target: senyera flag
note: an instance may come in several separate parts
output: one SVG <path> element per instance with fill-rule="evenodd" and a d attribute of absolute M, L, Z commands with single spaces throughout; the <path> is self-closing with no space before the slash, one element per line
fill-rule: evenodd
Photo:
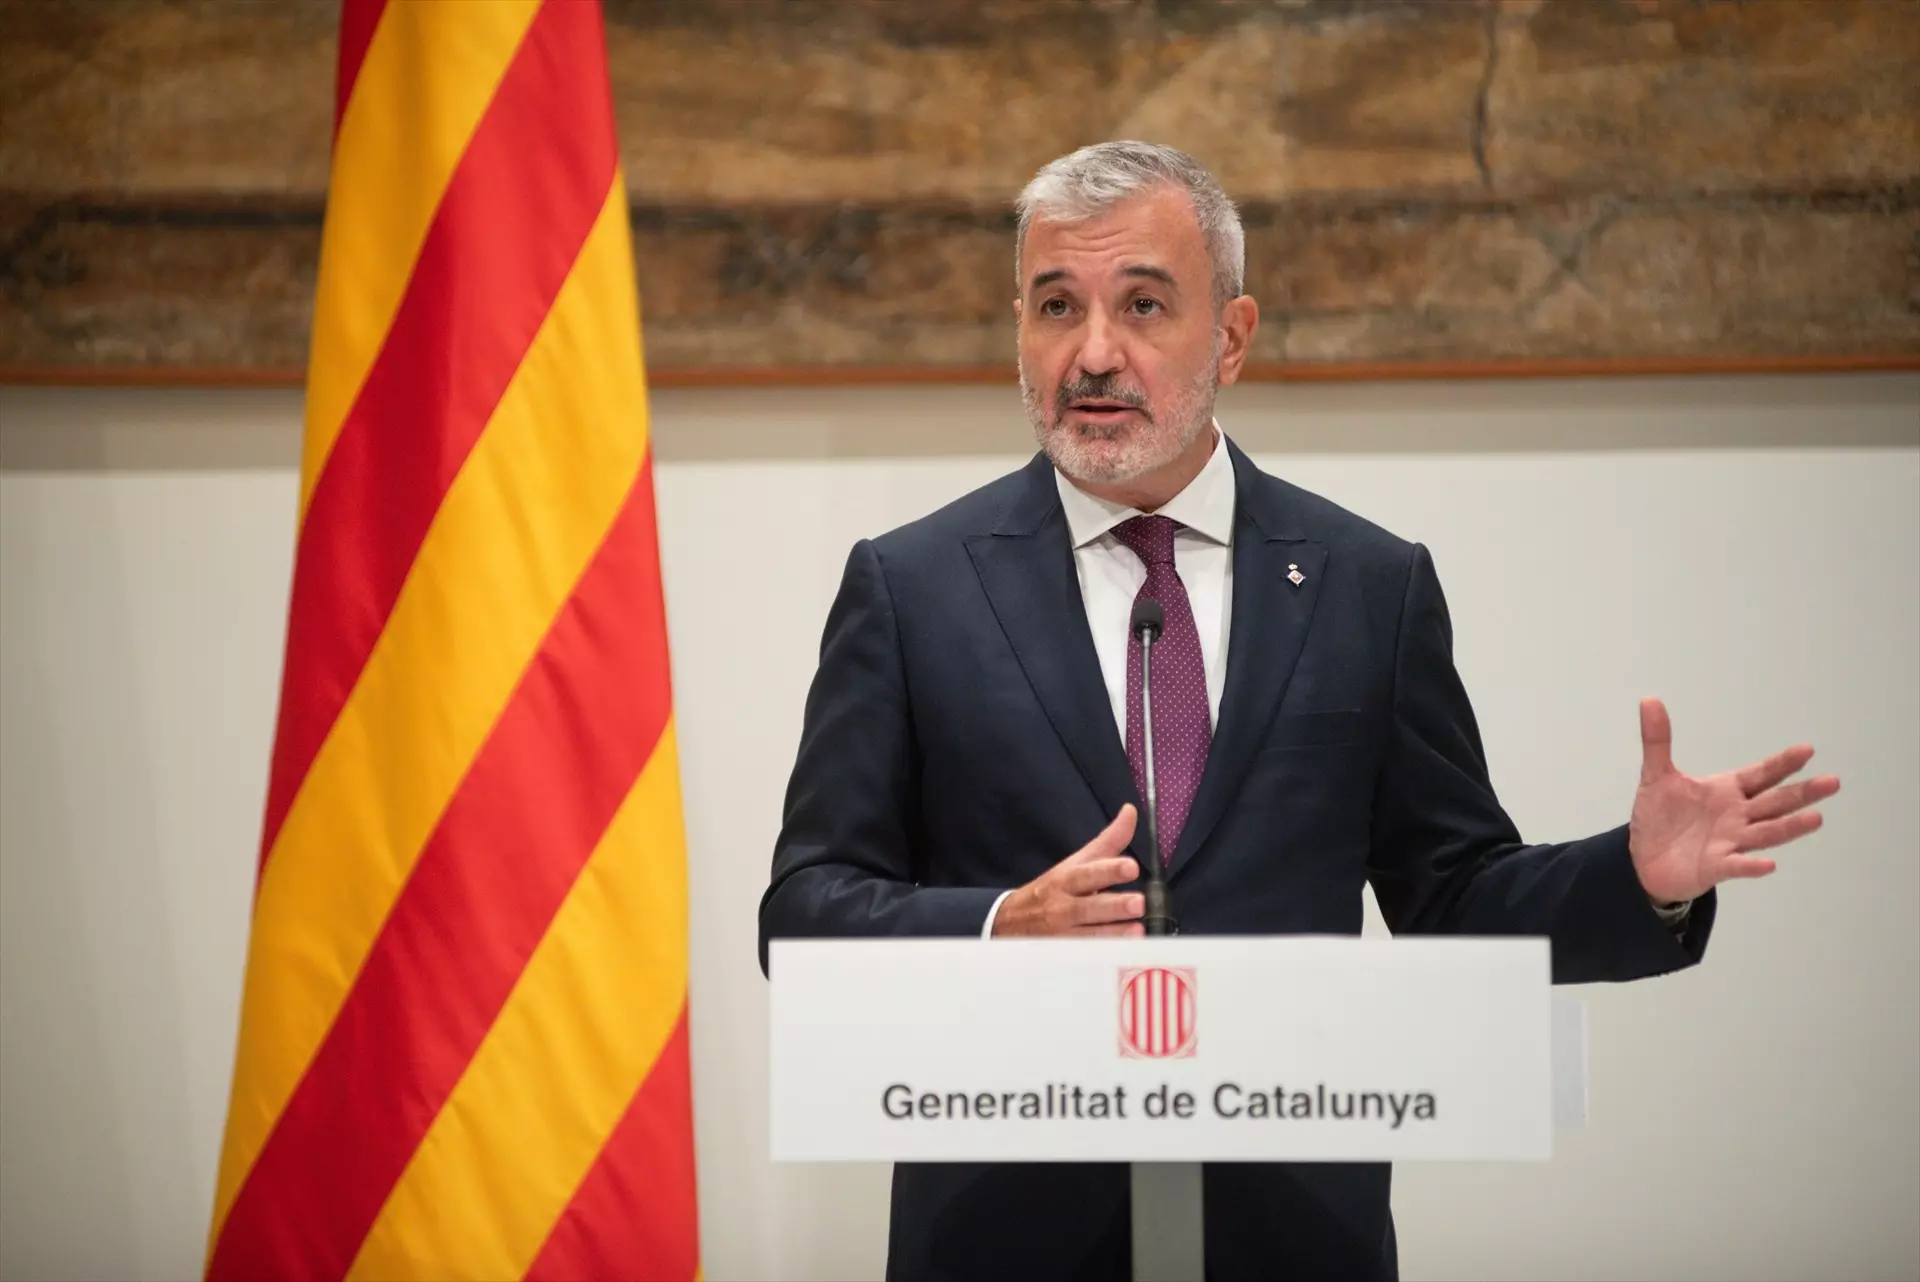
<path fill-rule="evenodd" d="M 333 157 L 309 367 L 296 565 L 231 1099 L 205 1267 L 209 1278 L 687 1278 L 698 1272 L 688 1048 L 686 867 L 636 294 L 600 7 L 595 0 L 344 0 Z"/>

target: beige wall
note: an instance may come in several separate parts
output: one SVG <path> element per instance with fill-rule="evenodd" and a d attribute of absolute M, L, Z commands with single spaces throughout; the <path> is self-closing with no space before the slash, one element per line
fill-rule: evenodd
<path fill-rule="evenodd" d="M 1546 1166 L 1403 1166 L 1395 1190 L 1407 1277 L 1914 1277 L 1920 1266 L 1920 664 L 1920 377 L 1860 377 L 1237 389 L 1222 405 L 1223 424 L 1261 463 L 1432 546 L 1455 613 L 1457 646 L 1504 798 L 1526 832 L 1541 839 L 1585 834 L 1623 819 L 1638 766 L 1634 701 L 1648 691 L 1669 699 L 1683 768 L 1722 769 L 1803 737 L 1847 780 L 1825 832 L 1792 853 L 1774 880 L 1731 887 L 1705 967 L 1667 980 L 1592 990 L 1593 1118 Z M 299 420 L 294 393 L 0 390 L 0 1277 L 186 1277 L 197 1270 L 222 1118 L 285 604 Z M 840 392 L 668 392 L 655 397 L 660 502 L 692 860 L 694 1045 L 705 1260 L 711 1278 L 877 1276 L 883 1259 L 886 1176 L 882 1167 L 775 1168 L 765 1158 L 765 991 L 754 960 L 754 918 L 820 625 L 849 542 L 910 518 L 1019 463 L 1029 448 L 1011 391 L 979 388 Z"/>

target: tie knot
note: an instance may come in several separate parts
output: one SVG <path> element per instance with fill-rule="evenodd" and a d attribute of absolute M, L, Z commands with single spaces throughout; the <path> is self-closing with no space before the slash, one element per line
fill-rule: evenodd
<path fill-rule="evenodd" d="M 1135 552 L 1148 567 L 1174 565 L 1174 534 L 1181 527 L 1179 523 L 1168 517 L 1157 515 L 1144 515 L 1127 520 L 1114 528 L 1113 533 L 1123 544 Z"/>

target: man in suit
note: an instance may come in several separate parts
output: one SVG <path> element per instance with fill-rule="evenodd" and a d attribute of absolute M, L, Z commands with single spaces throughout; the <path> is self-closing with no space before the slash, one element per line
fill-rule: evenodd
<path fill-rule="evenodd" d="M 826 628 L 761 915 L 761 950 L 774 937 L 1140 934 L 1139 860 L 1162 858 L 1183 934 L 1359 933 L 1366 882 L 1394 932 L 1547 935 L 1555 982 L 1621 981 L 1673 971 L 1702 958 L 1721 880 L 1771 872 L 1764 850 L 1814 831 L 1832 776 L 1790 782 L 1813 754 L 1802 745 L 1735 772 L 1695 779 L 1672 766 L 1668 717 L 1657 700 L 1642 703 L 1643 769 L 1626 824 L 1580 841 L 1525 845 L 1494 794 L 1468 698 L 1453 665 L 1448 610 L 1428 551 L 1256 468 L 1218 429 L 1215 393 L 1238 377 L 1257 323 L 1257 304 L 1242 292 L 1244 249 L 1237 213 L 1206 170 L 1176 150 L 1127 141 L 1086 148 L 1042 168 L 1019 201 L 1016 308 L 1023 398 L 1042 450 L 1029 465 L 919 521 L 854 547 Z M 1130 1273 L 1128 1178 L 1124 1165 L 900 1164 L 894 1173 L 889 1277 L 1125 1279 Z M 1204 1169 L 1205 1251 L 1210 1277 L 1396 1277 L 1387 1165 L 1222 1163 Z M 1139 644 L 1128 632 L 1132 604 L 1145 596 L 1162 603 L 1166 628 L 1152 659 L 1159 850 L 1134 820 L 1144 788 Z"/>

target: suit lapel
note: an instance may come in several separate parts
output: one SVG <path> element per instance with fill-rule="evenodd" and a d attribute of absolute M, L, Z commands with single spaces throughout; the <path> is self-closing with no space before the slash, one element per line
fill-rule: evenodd
<path fill-rule="evenodd" d="M 1281 509 L 1276 490 L 1230 442 L 1236 477 L 1233 602 L 1227 646 L 1228 664 L 1219 717 L 1199 788 L 1168 871 L 1174 875 L 1205 841 L 1232 800 L 1274 716 L 1301 653 L 1322 584 L 1327 554 L 1323 544 L 1306 540 Z M 1288 577 L 1295 567 L 1302 578 L 1297 587 Z"/>
<path fill-rule="evenodd" d="M 1026 470 L 1027 486 L 992 533 L 967 538 L 966 545 L 989 602 L 1042 708 L 1109 819 L 1124 803 L 1140 804 L 1089 629 L 1066 524 L 1049 461 L 1040 454 Z"/>

